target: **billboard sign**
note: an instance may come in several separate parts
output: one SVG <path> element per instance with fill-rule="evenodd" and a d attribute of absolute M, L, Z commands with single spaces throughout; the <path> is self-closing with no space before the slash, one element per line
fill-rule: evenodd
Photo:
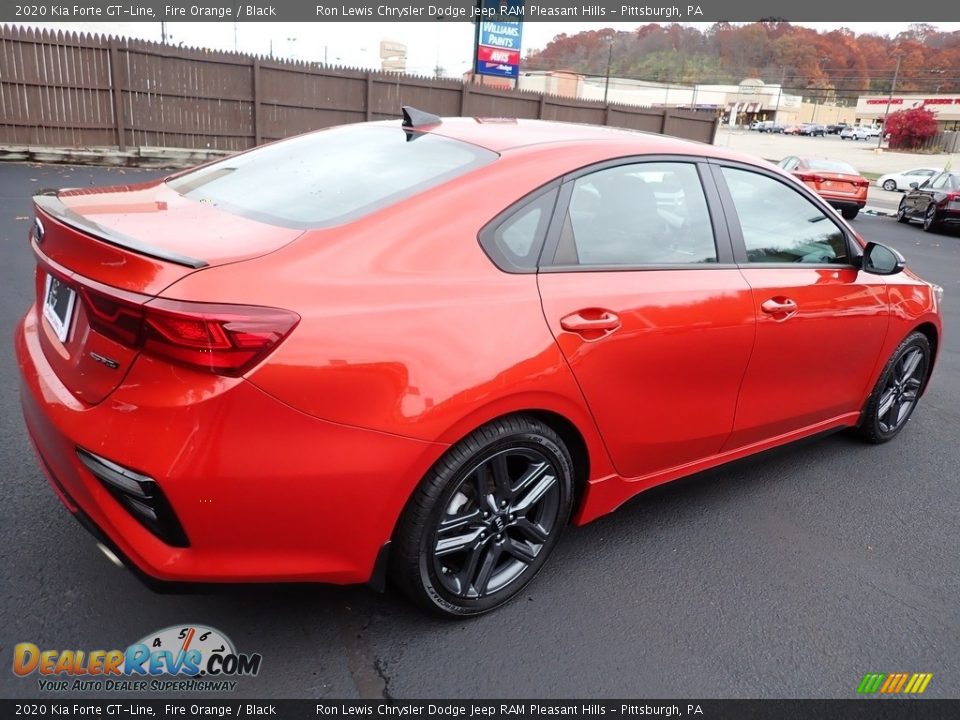
<path fill-rule="evenodd" d="M 522 32 L 522 20 L 524 0 L 480 0 L 481 9 L 477 32 L 477 54 L 475 60 L 475 70 L 477 74 L 513 79 L 518 79 L 519 72 Z"/>

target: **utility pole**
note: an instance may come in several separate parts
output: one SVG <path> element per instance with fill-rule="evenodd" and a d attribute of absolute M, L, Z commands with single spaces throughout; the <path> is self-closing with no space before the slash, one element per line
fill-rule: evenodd
<path fill-rule="evenodd" d="M 608 96 L 612 59 L 612 54 L 614 37 L 613 35 L 609 35 L 605 38 L 608 43 L 608 61 L 606 67 L 606 71 L 604 93 L 604 104 L 608 104 Z"/>
<path fill-rule="evenodd" d="M 786 74 L 786 66 L 782 64 L 781 68 L 782 72 L 780 85 L 778 91 L 777 100 L 773 120 L 774 124 L 778 121 L 778 117 L 780 104 L 783 91 L 783 86 L 785 82 Z"/>
<path fill-rule="evenodd" d="M 895 89 L 903 54 L 899 52 L 895 54 L 896 60 L 895 72 L 892 80 L 882 127 L 878 139 L 877 149 L 879 150 L 882 146 L 883 138 L 886 133 L 887 119 L 889 115 L 893 96 Z"/>

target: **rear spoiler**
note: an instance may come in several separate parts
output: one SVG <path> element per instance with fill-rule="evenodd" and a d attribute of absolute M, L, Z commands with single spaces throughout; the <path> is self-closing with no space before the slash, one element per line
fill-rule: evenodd
<path fill-rule="evenodd" d="M 33 201 L 37 207 L 53 218 L 66 225 L 112 245 L 136 252 L 140 254 L 196 269 L 207 267 L 207 262 L 150 245 L 100 225 L 68 208 L 59 198 L 57 190 L 45 190 L 33 197 Z"/>

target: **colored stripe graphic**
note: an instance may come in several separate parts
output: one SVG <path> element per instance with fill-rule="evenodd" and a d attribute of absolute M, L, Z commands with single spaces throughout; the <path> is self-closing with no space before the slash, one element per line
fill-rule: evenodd
<path fill-rule="evenodd" d="M 881 684 L 887 676 L 885 674 L 867 673 L 864 677 L 860 685 L 857 690 L 858 693 L 867 694 L 872 694 L 877 692 L 880 688 Z"/>
<path fill-rule="evenodd" d="M 923 694 L 933 677 L 932 673 L 895 673 L 891 674 L 879 673 L 866 673 L 855 691 L 859 694 Z"/>

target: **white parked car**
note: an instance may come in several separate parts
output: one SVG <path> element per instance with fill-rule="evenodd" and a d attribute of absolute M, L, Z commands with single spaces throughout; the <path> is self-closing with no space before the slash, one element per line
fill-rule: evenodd
<path fill-rule="evenodd" d="M 851 139 L 856 140 L 863 140 L 875 137 L 879 137 L 881 131 L 879 127 L 865 126 L 857 126 L 855 127 L 848 127 L 843 129 L 840 134 L 841 140 Z"/>
<path fill-rule="evenodd" d="M 913 183 L 921 184 L 933 176 L 942 172 L 942 169 L 926 168 L 914 168 L 914 169 L 893 173 L 883 175 L 877 179 L 876 184 L 877 186 L 889 191 L 906 190 L 910 189 L 910 184 Z"/>

